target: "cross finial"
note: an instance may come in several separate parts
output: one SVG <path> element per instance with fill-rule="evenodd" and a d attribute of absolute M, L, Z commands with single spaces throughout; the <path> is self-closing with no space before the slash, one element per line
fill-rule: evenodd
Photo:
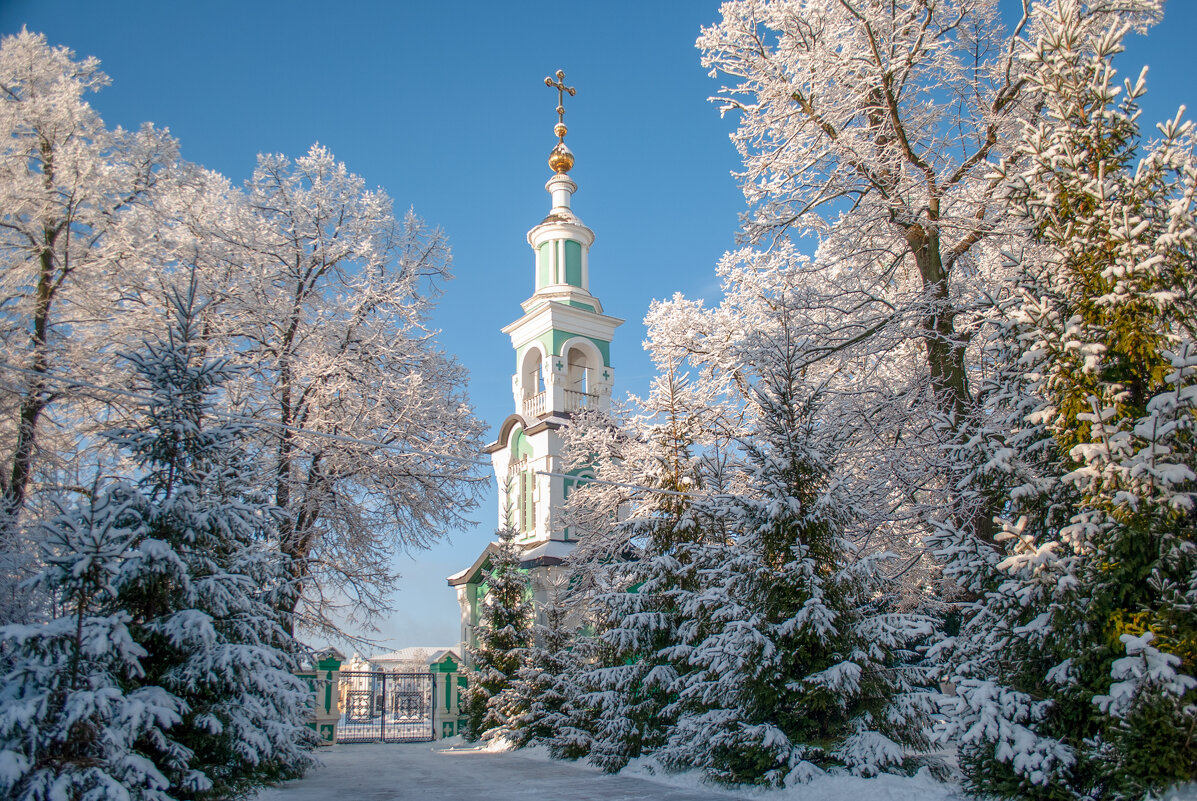
<path fill-rule="evenodd" d="M 572 97 L 576 95 L 576 88 L 564 85 L 565 74 L 563 70 L 557 70 L 555 74 L 557 79 L 555 82 L 551 76 L 544 79 L 545 85 L 558 90 L 559 99 L 556 110 L 559 117 L 559 122 L 555 128 L 555 132 L 559 137 L 559 141 L 563 142 L 563 139 L 566 132 L 563 120 L 564 114 L 564 107 L 563 103 L 564 95 L 567 93 Z"/>

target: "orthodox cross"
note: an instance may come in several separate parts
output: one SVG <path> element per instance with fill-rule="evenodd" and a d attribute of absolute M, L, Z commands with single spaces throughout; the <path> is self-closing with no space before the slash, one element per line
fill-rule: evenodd
<path fill-rule="evenodd" d="M 576 88 L 567 86 L 564 83 L 565 72 L 559 69 L 556 73 L 556 82 L 550 76 L 544 79 L 545 85 L 558 90 L 559 98 L 556 110 L 559 116 L 559 121 L 558 125 L 563 125 L 564 106 L 563 101 L 564 95 L 567 93 L 572 97 L 576 95 Z M 558 136 L 563 138 L 563 133 Z"/>

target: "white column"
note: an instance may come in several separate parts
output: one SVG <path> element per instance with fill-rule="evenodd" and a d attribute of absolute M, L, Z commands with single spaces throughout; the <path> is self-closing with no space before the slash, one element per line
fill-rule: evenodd
<path fill-rule="evenodd" d="M 565 175 L 555 174 L 546 184 L 546 190 L 550 192 L 554 209 L 570 209 L 571 194 L 577 189 L 576 184 Z"/>

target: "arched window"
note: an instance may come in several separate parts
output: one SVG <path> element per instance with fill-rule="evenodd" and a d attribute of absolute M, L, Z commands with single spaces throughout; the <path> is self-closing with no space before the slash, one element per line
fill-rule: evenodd
<path fill-rule="evenodd" d="M 532 447 L 522 429 L 517 428 L 512 432 L 511 445 L 511 455 L 509 471 L 509 494 L 508 499 L 513 519 L 508 522 L 516 531 L 526 534 L 534 531 L 536 514 L 535 494 L 536 476 L 532 461 Z"/>
<path fill-rule="evenodd" d="M 521 358 L 519 380 L 521 405 L 520 411 L 526 419 L 541 416 L 546 410 L 545 378 L 542 367 L 542 355 L 539 347 L 529 347 Z"/>
<path fill-rule="evenodd" d="M 587 355 L 581 348 L 575 347 L 569 349 L 567 357 L 568 372 L 567 383 L 567 389 L 583 393 L 588 393 L 591 380 L 590 374 L 593 367 Z"/>
<path fill-rule="evenodd" d="M 535 347 L 531 347 L 523 354 L 520 373 L 520 382 L 522 389 L 522 396 L 525 400 L 545 391 L 545 385 L 542 367 L 542 360 L 540 350 Z"/>

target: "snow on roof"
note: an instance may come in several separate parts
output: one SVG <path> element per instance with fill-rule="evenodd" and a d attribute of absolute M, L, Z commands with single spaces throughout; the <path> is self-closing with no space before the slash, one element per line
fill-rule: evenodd
<path fill-rule="evenodd" d="M 537 544 L 523 551 L 521 555 L 521 561 L 528 561 L 542 557 L 564 558 L 570 554 L 576 543 L 556 540 L 549 540 Z"/>
<path fill-rule="evenodd" d="M 498 542 L 489 542 L 471 566 L 462 571 L 460 571 L 447 579 L 447 583 L 451 586 L 455 586 L 464 583 L 474 573 L 479 570 L 488 557 L 491 552 L 498 547 Z"/>
<path fill-rule="evenodd" d="M 577 543 L 570 541 L 549 540 L 532 543 L 516 543 L 521 550 L 520 557 L 521 563 L 525 565 L 539 559 L 555 560 L 559 561 L 565 559 L 572 551 Z M 499 543 L 491 541 L 483 550 L 471 566 L 448 577 L 447 582 L 451 587 L 463 584 L 482 568 L 491 553 L 499 547 Z M 555 564 L 551 561 L 547 564 Z"/>
<path fill-rule="evenodd" d="M 464 577 L 471 572 L 472 567 L 468 567 L 464 569 L 448 577 L 447 576 L 447 581 L 452 582 L 456 580 Z"/>
<path fill-rule="evenodd" d="M 461 661 L 461 657 L 456 647 L 409 647 L 371 657 L 367 660 L 372 663 L 389 662 L 396 662 L 430 664 L 440 659 L 447 653 L 452 654 L 456 660 Z"/>

